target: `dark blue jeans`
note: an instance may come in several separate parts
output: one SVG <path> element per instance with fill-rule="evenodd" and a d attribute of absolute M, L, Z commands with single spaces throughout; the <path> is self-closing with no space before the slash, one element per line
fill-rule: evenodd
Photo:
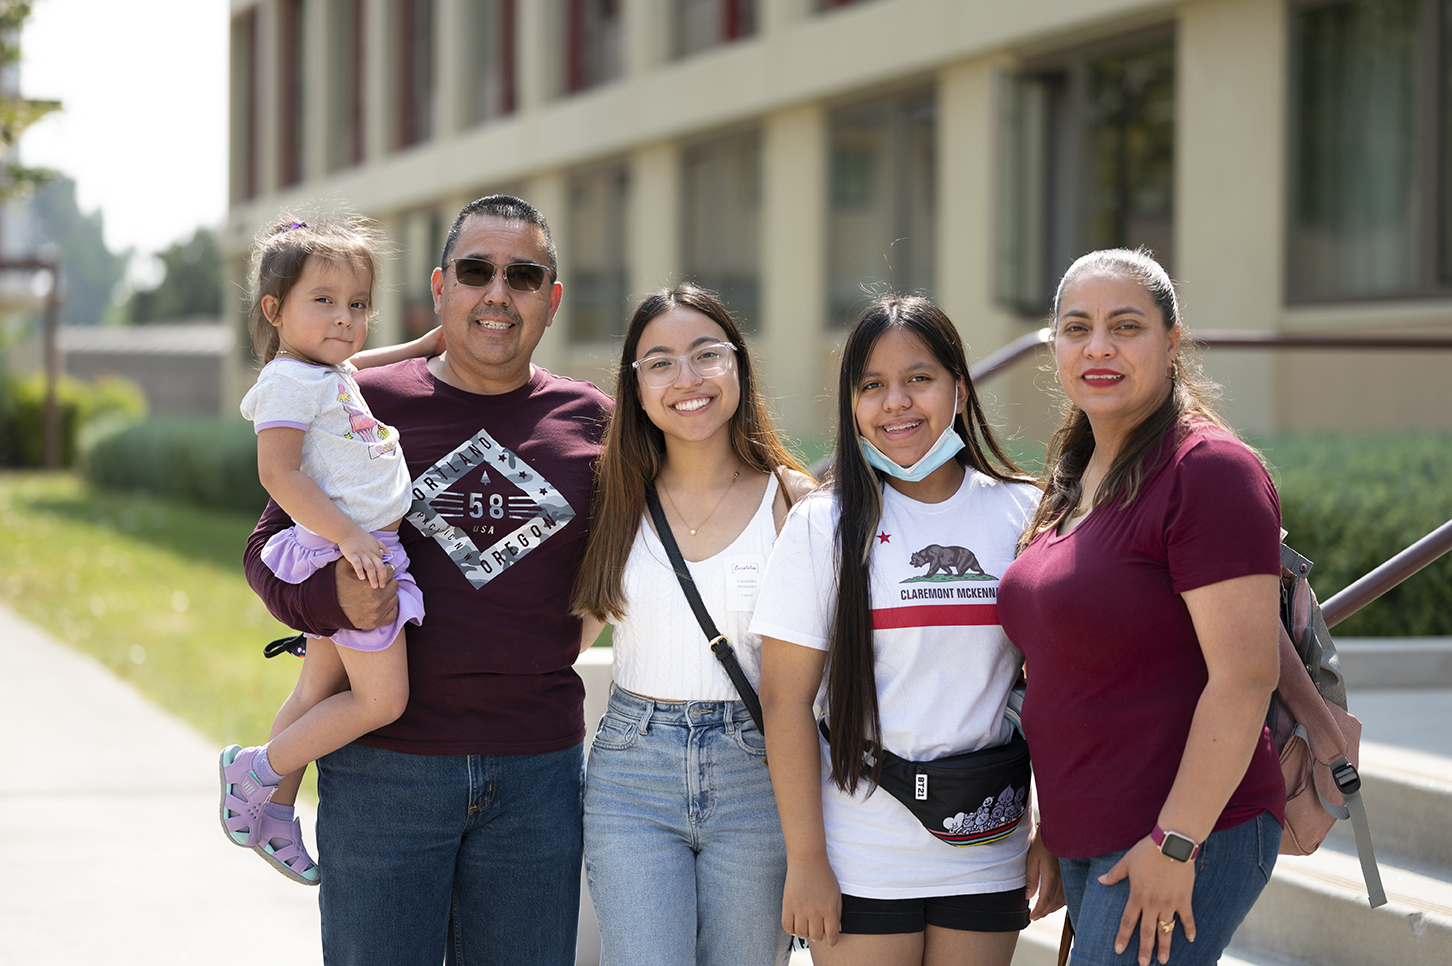
<path fill-rule="evenodd" d="M 582 747 L 533 756 L 426 756 L 397 753 L 352 744 L 318 760 L 319 807 L 316 834 L 322 878 L 320 902 L 324 963 L 351 966 L 387 966 L 491 963 L 525 966 L 572 966 L 575 960 L 581 869 Z"/>
<path fill-rule="evenodd" d="M 1195 882 L 1191 900 L 1197 934 L 1194 944 L 1184 939 L 1183 930 L 1177 926 L 1171 944 L 1169 966 L 1197 966 L 1216 962 L 1267 883 L 1278 856 L 1282 828 L 1271 814 L 1263 812 L 1256 818 L 1208 836 L 1195 860 Z M 1114 943 L 1131 887 L 1128 877 L 1112 886 L 1101 885 L 1097 878 L 1110 870 L 1129 850 L 1123 850 L 1085 859 L 1060 859 L 1060 867 L 1068 912 L 1075 929 L 1071 966 L 1138 966 L 1139 935 L 1136 929 L 1123 954 L 1115 954 Z"/>

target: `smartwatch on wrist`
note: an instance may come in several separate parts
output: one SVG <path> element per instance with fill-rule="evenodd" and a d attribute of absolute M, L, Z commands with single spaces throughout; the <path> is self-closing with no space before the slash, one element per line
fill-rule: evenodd
<path fill-rule="evenodd" d="M 1163 830 L 1157 823 L 1151 833 L 1151 838 L 1162 854 L 1175 861 L 1183 863 L 1195 858 L 1199 850 L 1199 845 L 1188 837 L 1176 832 Z"/>

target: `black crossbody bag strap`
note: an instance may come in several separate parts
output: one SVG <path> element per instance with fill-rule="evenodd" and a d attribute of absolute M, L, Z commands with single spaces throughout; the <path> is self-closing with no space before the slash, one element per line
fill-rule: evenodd
<path fill-rule="evenodd" d="M 646 500 L 660 540 L 666 551 L 676 576 L 713 653 L 731 680 L 759 731 L 764 735 L 764 728 L 761 707 L 758 696 L 741 667 L 728 641 L 721 635 L 704 604 L 671 530 L 653 483 L 646 483 Z"/>

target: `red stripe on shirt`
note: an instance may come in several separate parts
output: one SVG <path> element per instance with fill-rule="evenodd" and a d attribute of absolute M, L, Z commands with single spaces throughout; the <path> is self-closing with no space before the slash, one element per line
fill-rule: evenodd
<path fill-rule="evenodd" d="M 938 604 L 928 605 L 874 609 L 872 615 L 874 630 L 922 627 L 999 625 L 997 604 Z"/>

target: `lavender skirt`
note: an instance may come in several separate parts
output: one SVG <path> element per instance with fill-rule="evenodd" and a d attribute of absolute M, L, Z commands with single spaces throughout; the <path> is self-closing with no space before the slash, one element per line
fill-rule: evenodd
<path fill-rule="evenodd" d="M 339 629 L 330 638 L 338 645 L 361 651 L 378 651 L 387 648 L 396 638 L 406 623 L 421 624 L 425 613 L 422 595 L 408 569 L 409 559 L 399 540 L 397 531 L 378 530 L 370 532 L 387 548 L 384 559 L 394 567 L 397 584 L 398 614 L 391 624 L 370 630 Z M 323 537 L 296 526 L 273 535 L 262 549 L 261 559 L 279 579 L 292 584 L 301 583 L 317 571 L 341 557 L 340 547 Z M 312 639 L 322 635 L 306 634 Z"/>

